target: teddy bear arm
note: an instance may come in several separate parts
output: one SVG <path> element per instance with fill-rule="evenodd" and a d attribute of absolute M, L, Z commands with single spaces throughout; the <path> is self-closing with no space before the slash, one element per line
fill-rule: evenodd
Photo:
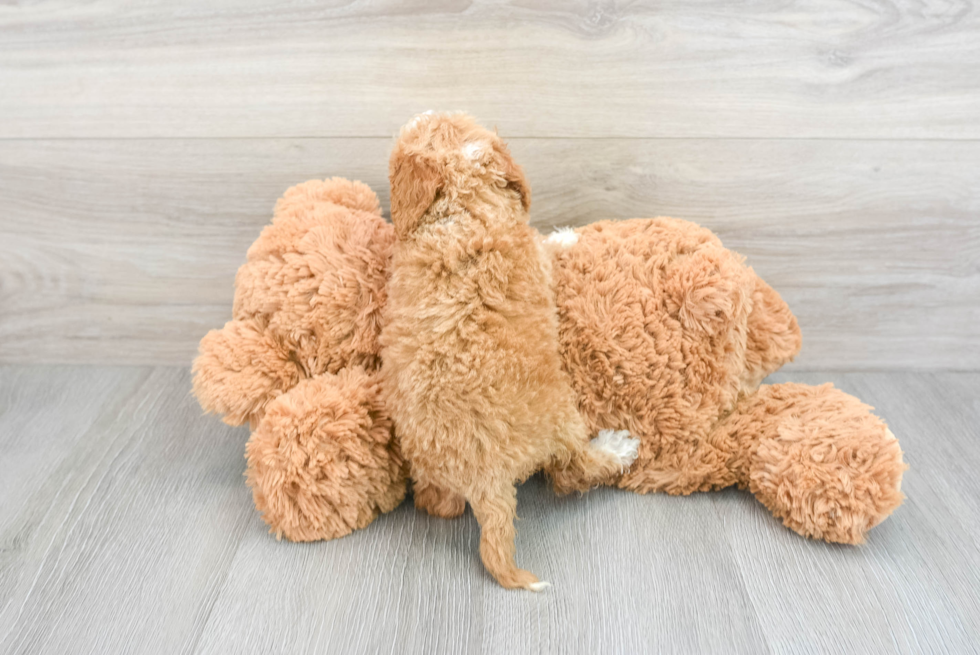
<path fill-rule="evenodd" d="M 764 505 L 789 528 L 804 536 L 833 542 L 854 544 L 863 542 L 867 532 L 894 511 L 902 503 L 901 480 L 906 467 L 898 441 L 882 420 L 873 414 L 870 407 L 829 384 L 818 386 L 788 383 L 761 386 L 757 392 L 743 396 L 735 409 L 716 426 L 711 436 L 712 444 L 730 454 L 730 466 L 740 485 L 749 488 Z"/>
<path fill-rule="evenodd" d="M 222 414 L 224 422 L 234 426 L 249 423 L 255 428 L 268 402 L 295 385 L 304 375 L 292 358 L 290 348 L 253 320 L 232 320 L 221 329 L 210 331 L 200 342 L 199 353 L 193 364 L 193 392 L 205 411 Z"/>
<path fill-rule="evenodd" d="M 754 284 L 752 295 L 752 310 L 748 315 L 745 370 L 742 376 L 743 389 L 755 389 L 766 376 L 777 370 L 784 364 L 792 360 L 800 350 L 802 338 L 798 322 L 786 303 L 776 291 L 750 269 Z"/>

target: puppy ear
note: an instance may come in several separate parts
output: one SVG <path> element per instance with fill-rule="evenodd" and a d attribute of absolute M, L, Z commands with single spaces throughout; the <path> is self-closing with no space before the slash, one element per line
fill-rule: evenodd
<path fill-rule="evenodd" d="M 392 153 L 389 165 L 389 177 L 391 189 L 391 214 L 396 233 L 399 239 L 405 238 L 415 230 L 421 218 L 434 201 L 438 192 L 443 186 L 444 180 L 435 163 L 425 156 L 407 151 L 399 146 Z"/>
<path fill-rule="evenodd" d="M 529 211 L 531 200 L 531 190 L 521 166 L 515 163 L 507 147 L 503 145 L 499 151 L 503 168 L 503 174 L 509 188 L 516 190 L 520 196 L 525 211 Z"/>

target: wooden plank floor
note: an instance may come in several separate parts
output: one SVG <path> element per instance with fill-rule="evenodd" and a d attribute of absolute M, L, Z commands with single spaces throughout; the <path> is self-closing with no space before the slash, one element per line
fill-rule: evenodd
<path fill-rule="evenodd" d="M 903 485 L 908 500 L 861 548 L 806 541 L 782 527 L 749 495 L 735 490 L 689 497 L 643 496 L 607 489 L 559 500 L 536 478 L 519 490 L 519 562 L 555 585 L 543 594 L 503 591 L 486 575 L 477 557 L 478 528 L 471 514 L 448 522 L 417 513 L 408 502 L 363 530 L 339 541 L 309 544 L 278 542 L 266 532 L 242 479 L 245 432 L 200 415 L 183 368 L 29 367 L 0 367 L 0 649 L 3 653 L 538 652 L 554 653 L 739 652 L 967 653 L 980 644 L 980 447 L 980 373 L 779 373 L 774 380 L 831 381 L 875 406 L 901 440 L 910 467 Z"/>
<path fill-rule="evenodd" d="M 980 1 L 826 0 L 817 3 L 660 0 L 425 0 L 310 3 L 306 0 L 116 0 L 0 2 L 0 653 L 632 652 L 977 652 L 980 641 L 980 446 L 980 255 Z M 537 478 L 520 489 L 519 562 L 555 585 L 544 594 L 503 592 L 486 576 L 477 556 L 478 527 L 470 514 L 449 523 L 418 514 L 409 503 L 342 541 L 299 545 L 268 536 L 241 477 L 246 433 L 204 416 L 189 393 L 188 365 L 202 334 L 230 318 L 234 274 L 284 188 L 305 180 L 338 175 L 364 180 L 388 203 L 387 157 L 397 126 L 426 109 L 467 109 L 508 139 L 533 188 L 532 222 L 542 229 L 606 219 L 674 214 L 713 229 L 788 300 L 804 328 L 804 352 L 780 379 L 834 382 L 876 406 L 902 441 L 909 463 L 906 504 L 859 549 L 808 542 L 782 528 L 752 497 L 736 491 L 677 498 L 601 490 L 579 498 L 556 499 Z"/>

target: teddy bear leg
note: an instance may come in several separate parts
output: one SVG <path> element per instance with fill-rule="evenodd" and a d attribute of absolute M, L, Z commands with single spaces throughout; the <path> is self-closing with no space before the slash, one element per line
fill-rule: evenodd
<path fill-rule="evenodd" d="M 466 501 L 463 496 L 449 491 L 431 483 L 415 480 L 413 486 L 413 494 L 415 507 L 437 517 L 449 519 L 458 517 L 462 515 L 466 506 Z"/>
<path fill-rule="evenodd" d="M 292 387 L 305 375 L 290 357 L 290 349 L 251 320 L 232 320 L 219 330 L 212 330 L 200 341 L 199 354 L 193 364 L 193 391 L 205 411 L 223 414 L 223 421 L 231 425 L 239 425 L 249 422 L 253 428 L 257 425 L 269 401 Z"/>
<path fill-rule="evenodd" d="M 379 395 L 378 377 L 353 367 L 335 375 L 324 374 L 302 381 L 294 388 L 270 402 L 262 419 L 247 445 L 247 483 L 252 488 L 254 503 L 273 533 L 293 541 L 327 540 L 343 536 L 372 522 L 378 514 L 392 511 L 402 500 L 406 492 L 407 470 L 393 435 L 392 426 Z"/>
<path fill-rule="evenodd" d="M 789 528 L 804 536 L 848 544 L 862 543 L 868 530 L 880 523 L 900 505 L 904 497 L 901 491 L 902 474 L 906 468 L 898 441 L 882 420 L 870 412 L 872 408 L 829 384 L 816 386 L 789 383 L 760 387 L 759 391 L 743 398 L 735 411 L 716 430 L 715 439 L 721 432 L 729 443 L 737 445 L 733 462 L 742 486 L 748 486 L 760 501 Z"/>

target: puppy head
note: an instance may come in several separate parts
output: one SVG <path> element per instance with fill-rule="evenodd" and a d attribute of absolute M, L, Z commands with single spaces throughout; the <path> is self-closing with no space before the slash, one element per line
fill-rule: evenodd
<path fill-rule="evenodd" d="M 431 205 L 442 195 L 463 201 L 481 189 L 518 199 L 526 212 L 530 205 L 530 190 L 521 168 L 513 160 L 506 146 L 496 133 L 481 127 L 474 118 L 461 112 L 447 113 L 427 113 L 416 116 L 402 128 L 389 162 L 392 219 L 399 238 L 405 238 L 415 231 Z"/>

